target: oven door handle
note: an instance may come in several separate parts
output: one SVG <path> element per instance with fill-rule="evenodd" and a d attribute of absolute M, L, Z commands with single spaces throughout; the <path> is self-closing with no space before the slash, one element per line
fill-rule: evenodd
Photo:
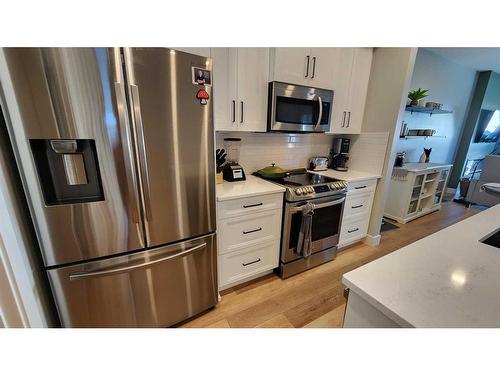
<path fill-rule="evenodd" d="M 322 100 L 321 96 L 317 96 L 318 102 L 319 107 L 318 118 L 317 122 L 315 126 L 315 130 L 319 126 L 321 122 L 323 109 L 322 108 Z"/>
<path fill-rule="evenodd" d="M 315 210 L 331 206 L 340 204 L 344 202 L 346 198 L 344 197 L 330 202 L 328 202 L 317 204 L 313 204 L 313 207 Z M 302 206 L 297 206 L 299 207 L 294 207 L 289 210 L 291 211 L 289 212 L 294 213 L 302 211 Z"/>

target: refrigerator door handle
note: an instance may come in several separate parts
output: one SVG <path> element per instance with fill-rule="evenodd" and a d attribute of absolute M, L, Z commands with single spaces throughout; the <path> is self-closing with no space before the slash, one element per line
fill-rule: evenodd
<path fill-rule="evenodd" d="M 138 147 L 141 153 L 140 162 L 141 173 L 140 174 L 142 185 L 142 190 L 143 192 L 145 217 L 146 221 L 152 221 L 151 212 L 151 202 L 150 193 L 149 176 L 145 142 L 140 103 L 138 86 L 134 84 L 130 84 L 131 92 L 132 111 L 137 131 L 137 139 Z"/>
<path fill-rule="evenodd" d="M 188 249 L 175 254 L 151 261 L 139 264 L 134 265 L 115 268 L 85 272 L 77 272 L 69 274 L 70 281 L 72 281 L 91 277 L 100 276 L 106 276 L 119 273 L 126 272 L 137 269 L 148 267 L 155 264 L 171 260 L 188 255 L 198 250 L 204 249 L 208 245 L 205 243 L 203 243 Z"/>
<path fill-rule="evenodd" d="M 125 174 L 126 174 L 127 182 L 128 197 L 130 202 L 130 215 L 131 213 L 133 223 L 139 224 L 139 214 L 138 199 L 136 195 L 137 190 L 137 182 L 135 174 L 131 167 L 134 165 L 134 156 L 132 138 L 129 128 L 125 119 L 126 103 L 124 95 L 124 89 L 121 82 L 114 82 L 115 95 L 117 102 L 118 119 L 122 136 L 122 143 L 126 151 Z"/>

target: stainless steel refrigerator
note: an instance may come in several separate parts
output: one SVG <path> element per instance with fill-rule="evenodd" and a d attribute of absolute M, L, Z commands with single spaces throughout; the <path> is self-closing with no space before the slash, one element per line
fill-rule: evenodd
<path fill-rule="evenodd" d="M 4 50 L 11 79 L 24 128 L 10 130 L 13 140 L 41 250 L 62 325 L 66 327 L 167 327 L 204 311 L 217 303 L 214 162 L 210 59 L 164 48 L 10 48 Z M 204 78 L 197 81 L 196 74 Z"/>

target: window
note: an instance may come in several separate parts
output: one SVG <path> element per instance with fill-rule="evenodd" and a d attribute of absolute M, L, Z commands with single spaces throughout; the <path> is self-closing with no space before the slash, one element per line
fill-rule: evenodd
<path fill-rule="evenodd" d="M 493 143 L 497 141 L 499 137 L 500 133 L 500 110 L 488 110 L 482 109 L 479 116 L 478 121 L 476 133 L 474 139 L 474 143 Z"/>

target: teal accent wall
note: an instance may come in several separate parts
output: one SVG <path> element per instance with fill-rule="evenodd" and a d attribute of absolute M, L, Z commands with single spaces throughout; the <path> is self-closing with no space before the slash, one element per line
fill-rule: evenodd
<path fill-rule="evenodd" d="M 454 166 L 451 172 L 448 187 L 456 188 L 460 179 L 467 156 L 476 127 L 478 117 L 487 93 L 489 87 L 490 79 L 493 75 L 497 76 L 494 81 L 499 79 L 498 84 L 496 84 L 498 91 L 499 107 L 500 109 L 500 75 L 489 71 L 479 73 L 471 102 L 459 143 L 455 157 Z M 496 90 L 491 89 L 492 94 L 492 98 L 497 95 Z"/>

